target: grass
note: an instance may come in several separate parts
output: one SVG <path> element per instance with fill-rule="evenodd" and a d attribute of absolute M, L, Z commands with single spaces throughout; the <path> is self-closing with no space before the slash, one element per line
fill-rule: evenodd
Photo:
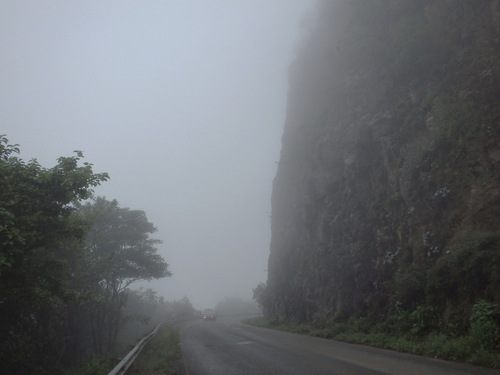
<path fill-rule="evenodd" d="M 113 359 L 105 356 L 99 357 L 96 356 L 88 359 L 82 364 L 80 366 L 69 369 L 63 372 L 63 374 L 68 375 L 105 375 L 109 373 L 113 366 Z"/>
<path fill-rule="evenodd" d="M 261 327 L 278 329 L 346 342 L 366 345 L 419 355 L 450 360 L 469 362 L 476 365 L 494 368 L 500 368 L 500 350 L 487 350 L 481 347 L 473 336 L 450 337 L 441 333 L 432 332 L 424 336 L 396 335 L 384 331 L 379 327 L 373 327 L 367 332 L 361 332 L 347 323 L 334 323 L 326 324 L 321 327 L 315 327 L 304 324 L 294 324 L 290 322 L 280 322 L 263 318 L 257 318 L 244 321 L 245 323 Z"/>
<path fill-rule="evenodd" d="M 126 374 L 133 375 L 175 375 L 178 373 L 177 362 L 181 355 L 179 332 L 171 326 L 164 326 L 157 334 L 150 343 L 145 346 Z M 118 362 L 109 357 L 104 356 L 102 357 L 94 357 L 90 358 L 77 368 L 73 368 L 65 372 L 66 375 L 106 375 Z"/>
<path fill-rule="evenodd" d="M 137 359 L 135 360 L 131 369 L 128 373 L 132 375 L 174 375 L 178 373 L 177 362 L 181 355 L 179 332 L 175 328 L 167 326 L 162 328 L 149 344 L 143 349 Z"/>

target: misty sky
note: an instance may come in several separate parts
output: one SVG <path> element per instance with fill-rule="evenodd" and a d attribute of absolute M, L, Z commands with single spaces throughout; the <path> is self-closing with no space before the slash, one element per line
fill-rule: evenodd
<path fill-rule="evenodd" d="M 151 287 L 168 300 L 188 297 L 196 308 L 212 307 L 225 297 L 251 298 L 253 289 L 259 282 L 266 281 L 270 234 L 270 199 L 285 117 L 287 86 L 287 71 L 303 32 L 299 23 L 313 11 L 313 0 L 227 0 L 223 1 L 149 0 L 1 0 L 0 8 L 0 134 L 6 134 L 10 142 L 20 144 L 22 159 L 36 158 L 45 168 L 53 167 L 58 156 L 70 156 L 74 150 L 81 150 L 96 172 L 109 172 L 111 179 L 96 190 L 96 195 L 118 200 L 121 207 L 143 210 L 159 230 L 154 237 L 164 241 L 158 249 L 170 265 L 174 277 L 135 286 Z"/>

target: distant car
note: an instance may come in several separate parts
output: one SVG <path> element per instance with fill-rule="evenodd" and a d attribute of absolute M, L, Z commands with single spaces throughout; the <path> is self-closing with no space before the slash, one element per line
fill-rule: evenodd
<path fill-rule="evenodd" d="M 203 310 L 203 317 L 204 321 L 211 320 L 215 321 L 216 319 L 216 315 L 214 310 L 212 309 L 207 309 Z"/>

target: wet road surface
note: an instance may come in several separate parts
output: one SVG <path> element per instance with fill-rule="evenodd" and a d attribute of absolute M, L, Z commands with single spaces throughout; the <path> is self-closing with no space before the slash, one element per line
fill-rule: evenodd
<path fill-rule="evenodd" d="M 238 318 L 230 317 L 221 317 L 216 321 L 194 320 L 183 324 L 180 328 L 183 357 L 180 366 L 181 374 L 190 375 L 342 375 L 500 375 L 500 371 L 491 370 L 464 364 L 433 359 L 363 346 L 344 343 L 242 324 Z"/>

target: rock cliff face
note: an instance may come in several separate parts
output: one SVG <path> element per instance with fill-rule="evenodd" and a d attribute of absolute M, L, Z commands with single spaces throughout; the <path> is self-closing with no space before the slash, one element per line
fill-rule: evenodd
<path fill-rule="evenodd" d="M 452 319 L 454 314 L 470 311 L 470 306 L 479 298 L 500 302 L 500 84 L 500 0 L 439 0 L 339 0 L 319 2 L 316 23 L 307 36 L 290 68 L 287 117 L 282 140 L 282 150 L 272 194 L 272 232 L 265 309 L 268 315 L 300 321 L 365 314 L 387 314 L 397 308 L 411 309 L 423 305 L 438 306 L 442 319 Z"/>

